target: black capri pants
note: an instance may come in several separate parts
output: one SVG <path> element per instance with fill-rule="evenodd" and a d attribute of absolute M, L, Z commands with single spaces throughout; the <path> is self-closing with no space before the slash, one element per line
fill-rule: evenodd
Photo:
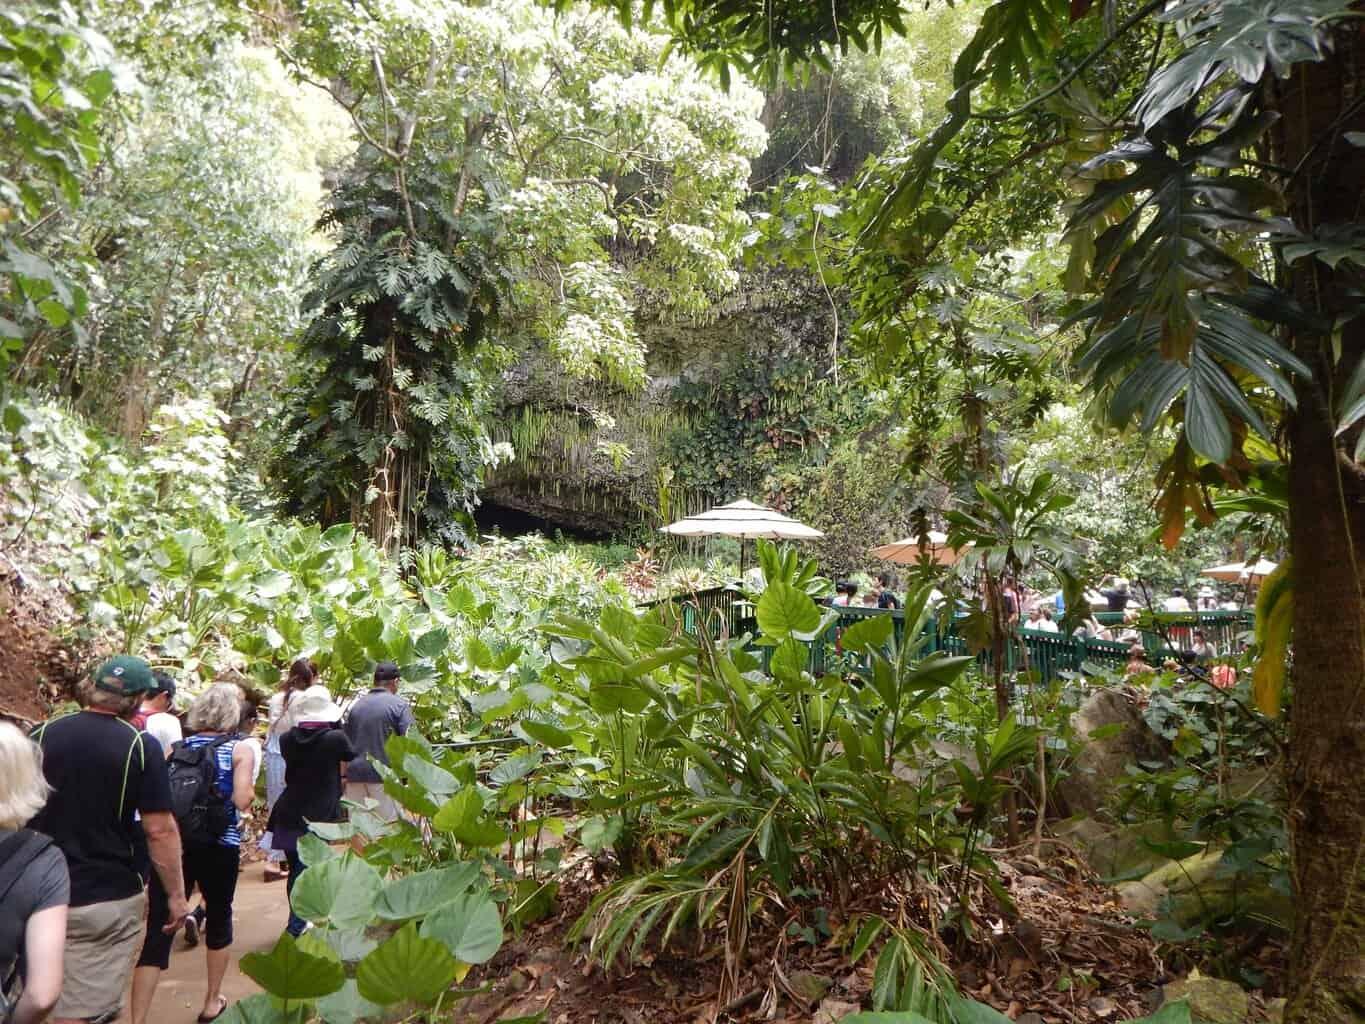
<path fill-rule="evenodd" d="M 182 864 L 185 891 L 188 897 L 198 888 L 206 909 L 205 944 L 209 950 L 226 949 L 233 941 L 232 907 L 239 872 L 240 850 L 238 846 L 214 845 L 198 845 L 184 848 Z M 154 869 L 148 891 L 148 921 L 144 944 L 136 966 L 153 966 L 165 970 L 168 966 L 174 935 L 163 932 L 169 913 L 167 893 Z"/>

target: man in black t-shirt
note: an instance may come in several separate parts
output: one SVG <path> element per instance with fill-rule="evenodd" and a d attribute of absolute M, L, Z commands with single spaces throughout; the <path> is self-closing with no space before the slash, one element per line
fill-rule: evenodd
<path fill-rule="evenodd" d="M 891 578 L 889 573 L 883 572 L 877 576 L 878 583 L 877 606 L 882 609 L 888 609 L 895 610 L 900 608 L 900 602 L 891 589 Z"/>
<path fill-rule="evenodd" d="M 1108 612 L 1122 612 L 1126 610 L 1130 597 L 1129 583 L 1126 579 L 1115 577 L 1107 577 L 1101 583 L 1102 588 L 1105 582 L 1112 583 L 1111 588 L 1101 589 L 1100 593 L 1106 600 Z"/>
<path fill-rule="evenodd" d="M 134 853 L 134 812 L 140 813 L 152 862 L 169 894 L 171 931 L 177 930 L 188 912 L 182 877 L 179 833 L 172 813 L 165 755 L 156 739 L 125 721 L 154 683 L 149 665 L 137 657 L 121 656 L 110 659 L 76 689 L 84 710 L 46 722 L 31 734 L 43 751 L 43 772 L 53 792 L 29 827 L 50 836 L 66 857 L 71 883 L 62 991 L 52 1019 L 58 1024 L 89 1020 L 118 1012 L 143 933 L 146 900 Z"/>

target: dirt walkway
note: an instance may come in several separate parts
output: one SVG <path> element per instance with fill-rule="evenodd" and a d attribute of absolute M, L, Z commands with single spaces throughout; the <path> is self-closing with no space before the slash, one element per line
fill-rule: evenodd
<path fill-rule="evenodd" d="M 270 950 L 283 930 L 288 916 L 284 882 L 266 883 L 262 881 L 262 867 L 258 862 L 246 867 L 239 879 L 234 905 L 234 942 L 232 948 L 232 960 L 224 981 L 223 994 L 232 1002 L 260 991 L 257 985 L 239 971 L 238 962 L 241 956 L 251 952 Z M 168 970 L 164 973 L 156 993 L 148 1019 L 161 1024 L 193 1021 L 202 1008 L 205 984 L 205 967 L 202 945 L 196 949 L 187 948 L 182 937 L 177 937 Z"/>

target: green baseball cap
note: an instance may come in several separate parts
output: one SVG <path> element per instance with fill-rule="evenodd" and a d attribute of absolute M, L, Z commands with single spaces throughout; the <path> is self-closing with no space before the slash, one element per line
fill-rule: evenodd
<path fill-rule="evenodd" d="M 118 655 L 108 660 L 99 667 L 93 675 L 95 686 L 104 691 L 125 696 L 130 696 L 156 689 L 157 685 L 149 664 L 141 658 L 127 655 Z"/>

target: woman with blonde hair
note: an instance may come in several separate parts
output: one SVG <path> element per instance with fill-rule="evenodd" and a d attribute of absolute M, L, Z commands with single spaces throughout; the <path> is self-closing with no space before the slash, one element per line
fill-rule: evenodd
<path fill-rule="evenodd" d="M 0 721 L 0 1018 L 19 1024 L 38 1024 L 50 1014 L 61 992 L 70 885 L 65 857 L 49 838 L 22 827 L 46 804 L 49 788 L 42 772 L 40 749 L 14 725 Z"/>
<path fill-rule="evenodd" d="M 232 909 L 240 863 L 239 813 L 248 809 L 254 796 L 254 756 L 248 745 L 239 740 L 237 732 L 242 715 L 241 689 L 227 682 L 212 685 L 192 703 L 185 722 L 194 735 L 174 746 L 170 760 L 173 794 L 180 778 L 178 763 L 183 763 L 185 776 L 192 778 L 205 758 L 211 758 L 212 783 L 208 801 L 190 829 L 181 821 L 184 884 L 187 893 L 198 886 L 206 908 L 205 932 L 207 988 L 199 1021 L 206 1024 L 222 1014 L 229 1002 L 220 994 L 233 940 Z M 162 929 L 167 913 L 165 892 L 155 882 L 150 890 L 147 934 L 133 979 L 132 1016 L 133 1024 L 144 1024 L 160 974 L 167 968 L 173 936 Z"/>

